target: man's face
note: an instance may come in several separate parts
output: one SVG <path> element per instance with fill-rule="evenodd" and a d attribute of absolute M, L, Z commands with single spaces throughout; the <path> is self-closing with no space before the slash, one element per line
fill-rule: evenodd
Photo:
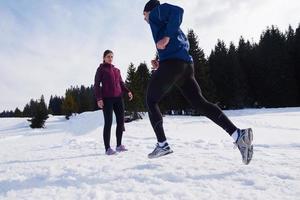
<path fill-rule="evenodd" d="M 145 22 L 146 21 L 149 25 L 149 16 L 150 12 L 143 12 Z"/>

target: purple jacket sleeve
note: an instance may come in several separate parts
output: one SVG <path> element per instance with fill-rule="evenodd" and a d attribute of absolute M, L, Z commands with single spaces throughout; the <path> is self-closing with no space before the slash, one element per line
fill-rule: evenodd
<path fill-rule="evenodd" d="M 103 75 L 100 69 L 100 67 L 99 67 L 96 72 L 94 82 L 94 91 L 97 102 L 98 101 L 103 99 L 102 96 L 102 86 L 101 88 L 100 84 L 102 81 L 102 77 Z"/>

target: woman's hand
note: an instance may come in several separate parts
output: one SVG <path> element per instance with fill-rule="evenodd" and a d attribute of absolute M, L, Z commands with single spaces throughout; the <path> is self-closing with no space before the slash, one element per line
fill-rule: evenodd
<path fill-rule="evenodd" d="M 100 109 L 102 109 L 104 107 L 104 103 L 103 100 L 99 100 L 98 102 L 97 100 L 97 104 Z"/>
<path fill-rule="evenodd" d="M 159 67 L 159 61 L 157 60 L 151 60 L 152 69 L 155 70 Z"/>
<path fill-rule="evenodd" d="M 170 38 L 168 37 L 164 37 L 164 38 L 157 42 L 156 46 L 158 47 L 156 48 L 162 50 L 165 49 L 170 40 Z"/>
<path fill-rule="evenodd" d="M 128 92 L 129 101 L 131 101 L 133 98 L 133 94 L 130 92 Z"/>

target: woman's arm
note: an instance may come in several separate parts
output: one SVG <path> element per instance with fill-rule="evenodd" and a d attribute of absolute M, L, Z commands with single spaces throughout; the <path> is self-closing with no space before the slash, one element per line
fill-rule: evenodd
<path fill-rule="evenodd" d="M 96 72 L 94 82 L 94 92 L 97 102 L 100 100 L 103 100 L 102 92 L 102 88 L 101 88 L 100 84 L 102 81 L 102 77 L 103 75 L 101 69 L 100 71 L 100 67 L 99 67 Z"/>

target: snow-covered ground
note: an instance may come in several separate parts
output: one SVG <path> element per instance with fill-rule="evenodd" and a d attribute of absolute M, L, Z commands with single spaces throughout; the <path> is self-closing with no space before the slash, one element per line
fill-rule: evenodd
<path fill-rule="evenodd" d="M 53 116 L 48 119 L 45 129 L 39 130 L 29 129 L 26 119 L 0 119 L 0 199 L 96 199 L 110 200 L 119 199 L 134 199 L 139 200 L 164 199 L 252 199 L 291 200 L 300 198 L 300 108 L 281 109 L 239 110 L 226 112 L 235 124 L 241 128 L 252 127 L 254 131 L 254 154 L 252 162 L 247 166 L 242 164 L 241 157 L 238 150 L 233 148 L 232 139 L 221 129 L 204 117 L 174 116 L 166 116 L 164 119 L 167 136 L 174 153 L 158 159 L 149 160 L 146 155 L 153 150 L 156 141 L 151 127 L 148 118 L 127 124 L 123 142 L 130 151 L 113 156 L 105 156 L 102 138 L 103 119 L 100 111 L 80 114 L 67 121 L 62 117 Z M 115 126 L 113 126 L 111 145 L 115 147 Z"/>

